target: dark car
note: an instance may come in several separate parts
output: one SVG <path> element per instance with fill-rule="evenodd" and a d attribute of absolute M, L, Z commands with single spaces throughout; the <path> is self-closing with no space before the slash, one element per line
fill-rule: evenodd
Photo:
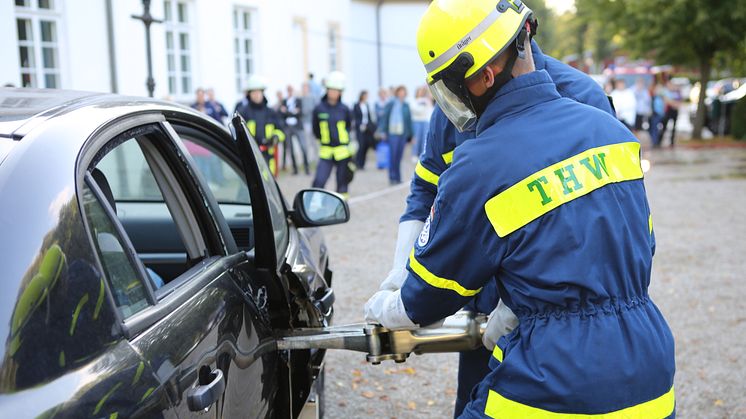
<path fill-rule="evenodd" d="M 301 191 L 290 209 L 239 116 L 233 120 L 229 131 L 206 116 L 175 104 L 122 96 L 52 90 L 0 89 L 0 313 L 0 335 L 6 338 L 0 353 L 0 416 L 58 418 L 103 417 L 297 417 L 302 411 L 319 414 L 324 350 L 278 351 L 274 337 L 280 330 L 326 326 L 331 322 L 333 297 L 327 251 L 319 227 L 349 220 L 349 208 L 339 196 L 319 190 Z"/>

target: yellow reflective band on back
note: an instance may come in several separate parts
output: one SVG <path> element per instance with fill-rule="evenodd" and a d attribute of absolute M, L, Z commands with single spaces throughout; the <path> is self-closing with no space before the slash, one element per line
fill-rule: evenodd
<path fill-rule="evenodd" d="M 558 207 L 611 183 L 641 179 L 643 174 L 640 164 L 640 144 L 635 142 L 625 142 L 591 149 L 541 170 L 529 176 L 487 201 L 485 211 L 498 236 L 504 237 Z"/>
<path fill-rule="evenodd" d="M 650 213 L 648 222 L 649 226 L 649 233 L 652 234 L 653 230 L 653 224 L 652 213 L 651 215 Z"/>
<path fill-rule="evenodd" d="M 489 391 L 485 409 L 485 413 L 488 417 L 504 419 L 524 419 L 531 418 L 554 419 L 662 419 L 671 415 L 675 407 L 675 401 L 674 388 L 672 387 L 667 393 L 655 399 L 630 407 L 612 412 L 597 414 L 585 414 L 557 413 L 525 405 L 508 399 L 493 390 Z"/>
<path fill-rule="evenodd" d="M 462 296 L 467 297 L 473 296 L 479 293 L 482 289 L 472 290 L 466 289 L 457 282 L 456 281 L 439 277 L 433 274 L 417 261 L 414 255 L 414 249 L 409 257 L 410 266 L 414 272 L 428 284 L 436 288 L 452 290 Z"/>
<path fill-rule="evenodd" d="M 452 151 L 442 154 L 443 161 L 444 161 L 446 165 L 450 165 L 452 163 L 454 151 L 452 149 Z"/>
<path fill-rule="evenodd" d="M 320 121 L 319 124 L 321 136 L 320 140 L 322 144 L 329 144 L 331 139 L 330 136 L 329 125 L 328 121 Z"/>
<path fill-rule="evenodd" d="M 437 186 L 439 178 L 440 177 L 426 168 L 419 162 L 418 162 L 415 168 L 415 173 L 418 177 L 427 182 Z"/>
<path fill-rule="evenodd" d="M 337 121 L 336 125 L 340 144 L 348 144 L 349 142 L 349 136 L 348 132 L 346 128 L 346 121 Z"/>
<path fill-rule="evenodd" d="M 271 139 L 273 136 L 275 129 L 275 128 L 274 124 L 266 124 L 265 127 L 264 139 Z"/>
<path fill-rule="evenodd" d="M 493 350 L 493 357 L 500 362 L 503 362 L 503 359 L 504 355 L 502 349 L 496 344 Z"/>

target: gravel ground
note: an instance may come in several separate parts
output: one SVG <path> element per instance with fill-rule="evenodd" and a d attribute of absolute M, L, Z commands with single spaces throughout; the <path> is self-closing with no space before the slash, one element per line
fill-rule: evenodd
<path fill-rule="evenodd" d="M 746 149 L 719 149 L 715 150 L 665 149 L 644 153 L 652 166 L 645 178 L 653 214 L 657 248 L 650 292 L 671 326 L 676 339 L 677 371 L 676 379 L 677 418 L 746 418 L 746 299 L 746 257 Z M 457 359 L 456 354 L 413 356 L 404 364 L 385 363 L 378 366 L 367 365 L 361 353 L 330 351 L 327 356 L 326 413 L 331 419 L 360 417 L 393 418 L 451 417 L 455 398 Z M 364 304 L 388 272 L 395 243 L 398 219 L 404 208 L 407 184 L 389 188 L 385 171 L 359 171 L 351 188 L 351 221 L 344 225 L 326 228 L 325 233 L 331 256 L 331 268 L 335 271 L 336 324 L 362 321 Z M 288 198 L 311 183 L 311 177 L 283 175 L 280 182 Z M 412 173 L 413 166 L 408 160 L 403 166 L 403 173 Z"/>

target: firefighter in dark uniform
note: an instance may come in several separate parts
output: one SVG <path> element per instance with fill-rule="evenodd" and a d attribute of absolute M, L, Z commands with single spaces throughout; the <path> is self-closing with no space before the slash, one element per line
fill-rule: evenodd
<path fill-rule="evenodd" d="M 354 167 L 351 160 L 352 154 L 349 148 L 349 134 L 348 130 L 351 125 L 352 117 L 350 109 L 341 102 L 341 95 L 344 88 L 345 78 L 341 72 L 336 71 L 329 74 L 325 82 L 326 94 L 313 111 L 312 122 L 314 135 L 320 140 L 319 161 L 315 177 L 311 187 L 324 188 L 333 168 L 336 167 L 337 191 L 347 198 L 348 186 L 354 172 Z"/>
<path fill-rule="evenodd" d="M 248 100 L 239 104 L 237 111 L 245 120 L 250 133 L 257 143 L 273 175 L 277 176 L 277 167 L 275 157 L 277 149 L 277 143 L 285 141 L 285 134 L 280 128 L 282 120 L 279 114 L 267 105 L 268 102 L 264 94 L 266 87 L 265 81 L 260 77 L 256 75 L 252 75 L 247 82 Z"/>

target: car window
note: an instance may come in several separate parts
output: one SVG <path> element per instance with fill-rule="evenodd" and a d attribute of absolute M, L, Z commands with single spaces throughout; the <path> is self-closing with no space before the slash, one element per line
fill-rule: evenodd
<path fill-rule="evenodd" d="M 199 139 L 195 139 L 182 135 L 181 137 L 187 150 L 194 160 L 197 170 L 201 172 L 215 198 L 228 225 L 238 249 L 242 251 L 248 251 L 254 248 L 253 225 L 253 214 L 248 187 L 242 170 L 236 167 L 227 157 L 212 146 Z"/>
<path fill-rule="evenodd" d="M 213 255 L 223 255 L 216 247 L 209 251 L 207 244 L 213 238 L 207 232 L 210 228 L 201 224 L 193 211 L 204 202 L 192 203 L 184 188 L 191 186 L 186 177 L 186 167 L 180 166 L 175 147 L 165 132 L 155 124 L 134 129 L 113 139 L 98 153 L 88 169 L 92 179 L 101 191 L 102 206 L 110 208 L 126 237 L 124 249 L 134 249 L 133 259 L 142 263 L 140 270 L 157 296 L 167 295 L 163 290 L 171 290 L 188 279 L 183 274 L 200 261 Z"/>
<path fill-rule="evenodd" d="M 104 156 L 96 166 L 105 174 L 115 201 L 120 202 L 154 202 L 165 203 L 163 196 L 149 167 L 141 149 L 133 137 L 120 144 Z"/>
<path fill-rule="evenodd" d="M 219 204 L 229 204 L 250 205 L 249 191 L 243 174 L 239 172 L 237 168 L 228 163 L 224 157 L 214 151 L 208 146 L 199 144 L 193 140 L 187 139 L 182 139 L 185 145 L 187 150 L 192 157 L 198 169 L 206 180 L 211 191 Z"/>
<path fill-rule="evenodd" d="M 82 202 L 88 224 L 106 276 L 109 282 L 116 305 L 123 318 L 127 318 L 148 306 L 147 293 L 145 286 L 130 261 L 126 252 L 121 238 L 114 225 L 101 204 L 93 193 L 88 185 L 83 186 Z"/>

